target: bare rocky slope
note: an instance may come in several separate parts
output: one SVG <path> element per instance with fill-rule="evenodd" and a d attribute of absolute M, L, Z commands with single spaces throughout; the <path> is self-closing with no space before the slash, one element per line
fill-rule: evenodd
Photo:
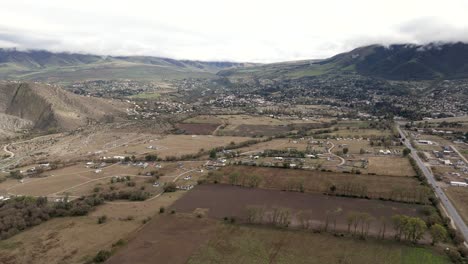
<path fill-rule="evenodd" d="M 101 99 L 76 95 L 66 91 L 59 87 L 45 84 L 31 83 L 7 82 L 0 82 L 0 109 L 2 124 L 0 129 L 9 130 L 29 128 L 33 129 L 42 130 L 54 129 L 65 130 L 74 129 L 95 122 L 110 122 L 122 118 L 124 115 L 125 104 L 119 101 Z"/>

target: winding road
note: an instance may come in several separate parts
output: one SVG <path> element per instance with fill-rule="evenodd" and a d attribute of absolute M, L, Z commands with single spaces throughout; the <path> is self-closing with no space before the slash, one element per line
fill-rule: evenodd
<path fill-rule="evenodd" d="M 7 160 L 12 159 L 15 155 L 14 153 L 8 150 L 8 146 L 10 145 L 5 145 L 3 149 L 3 151 L 9 154 L 10 155 L 9 157 L 4 160 Z"/>
<path fill-rule="evenodd" d="M 328 153 L 331 154 L 331 155 L 336 157 L 341 160 L 340 164 L 336 165 L 339 166 L 341 166 L 346 163 L 345 159 L 331 152 L 332 150 L 335 146 L 332 142 L 328 141 L 327 143 L 331 144 L 332 146 L 328 149 Z"/>
<path fill-rule="evenodd" d="M 456 209 L 446 195 L 443 189 L 438 186 L 436 181 L 430 169 L 427 168 L 417 154 L 417 150 L 413 148 L 409 140 L 401 129 L 399 124 L 397 128 L 406 147 L 411 150 L 411 157 L 414 159 L 426 178 L 433 189 L 436 195 L 439 199 L 445 210 L 452 222 L 460 232 L 463 236 L 465 240 L 465 247 L 466 245 L 466 241 L 468 241 L 468 227 L 459 214 Z"/>

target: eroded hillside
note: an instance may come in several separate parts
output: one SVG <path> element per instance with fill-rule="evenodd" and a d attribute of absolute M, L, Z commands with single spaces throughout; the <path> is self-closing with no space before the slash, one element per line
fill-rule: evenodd
<path fill-rule="evenodd" d="M 95 122 L 111 122 L 120 119 L 124 113 L 125 105 L 119 101 L 115 101 L 81 96 L 70 93 L 57 86 L 53 86 L 44 84 L 30 83 L 2 82 L 0 85 L 0 111 L 3 115 L 2 120 L 2 129 L 9 130 L 27 128 L 31 128 L 40 130 L 53 129 L 69 130 Z"/>

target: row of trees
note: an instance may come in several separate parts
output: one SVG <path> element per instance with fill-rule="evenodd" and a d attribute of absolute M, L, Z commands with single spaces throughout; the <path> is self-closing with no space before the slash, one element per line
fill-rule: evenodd
<path fill-rule="evenodd" d="M 377 219 L 367 212 L 350 211 L 344 216 L 341 207 L 335 209 L 326 211 L 324 221 L 321 221 L 319 229 L 326 232 L 337 232 L 337 224 L 340 219 L 346 219 L 347 228 L 346 232 L 354 236 L 365 238 L 369 236 L 372 225 L 377 225 L 378 227 L 376 234 L 378 238 L 385 239 L 390 227 L 394 227 L 390 231 L 394 234 L 394 238 L 398 240 L 405 240 L 416 243 L 421 239 L 428 230 L 431 236 L 433 244 L 445 241 L 448 237 L 447 229 L 441 224 L 436 223 L 429 226 L 424 220 L 418 217 L 412 217 L 404 215 L 395 215 L 390 219 L 383 217 Z M 251 224 L 267 224 L 279 227 L 286 227 L 290 226 L 292 221 L 296 221 L 298 223 L 297 227 L 307 230 L 313 228 L 312 223 L 318 222 L 313 217 L 312 211 L 308 210 L 294 213 L 288 208 L 274 207 L 268 208 L 264 206 L 250 206 L 246 208 L 246 221 Z"/>
<path fill-rule="evenodd" d="M 336 183 L 329 183 L 325 185 L 319 182 L 314 182 L 308 181 L 306 182 L 304 178 L 298 177 L 283 181 L 279 179 L 274 181 L 268 181 L 270 187 L 288 191 L 304 192 L 307 190 L 320 191 L 327 195 L 369 199 L 376 199 L 400 202 L 422 204 L 430 204 L 433 197 L 430 188 L 424 185 L 403 187 L 396 187 L 388 191 L 380 191 L 373 192 L 368 189 L 368 185 L 364 182 L 348 181 L 344 181 Z M 224 183 L 246 187 L 260 187 L 264 178 L 255 174 L 247 174 L 236 171 L 226 175 L 222 172 L 218 171 L 209 172 L 208 181 L 214 183 Z"/>
<path fill-rule="evenodd" d="M 209 173 L 207 178 L 209 182 L 218 183 L 226 183 L 237 186 L 250 187 L 252 188 L 259 187 L 262 182 L 262 178 L 257 175 L 253 174 L 242 174 L 238 172 L 234 172 L 225 177 L 223 173 L 218 171 L 213 171 Z"/>

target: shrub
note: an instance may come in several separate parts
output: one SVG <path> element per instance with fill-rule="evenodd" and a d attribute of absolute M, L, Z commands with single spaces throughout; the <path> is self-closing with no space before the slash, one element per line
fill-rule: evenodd
<path fill-rule="evenodd" d="M 167 184 L 166 184 L 163 189 L 164 189 L 164 192 L 175 192 L 177 189 L 176 184 L 172 182 L 171 182 Z"/>
<path fill-rule="evenodd" d="M 111 252 L 106 250 L 102 250 L 97 253 L 97 254 L 93 259 L 94 262 L 99 263 L 105 262 L 111 255 Z"/>
<path fill-rule="evenodd" d="M 105 215 L 101 216 L 98 218 L 98 224 L 102 224 L 106 222 L 107 220 L 107 216 Z"/>

